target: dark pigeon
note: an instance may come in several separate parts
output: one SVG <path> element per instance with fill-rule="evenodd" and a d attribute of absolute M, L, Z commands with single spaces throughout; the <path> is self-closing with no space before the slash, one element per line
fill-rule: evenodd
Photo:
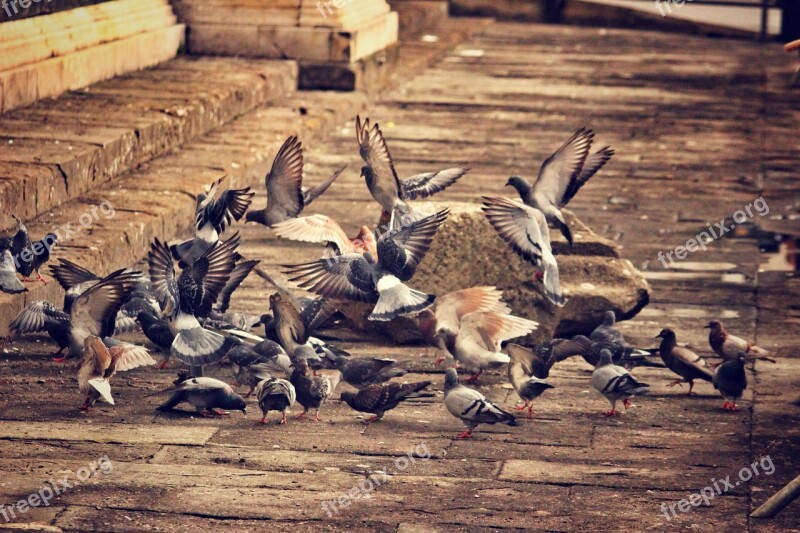
<path fill-rule="evenodd" d="M 174 386 L 154 394 L 159 394 L 169 392 L 173 393 L 169 399 L 157 408 L 158 411 L 166 412 L 172 410 L 178 405 L 185 402 L 191 404 L 200 416 L 206 417 L 223 416 L 229 414 L 221 410 L 237 410 L 246 415 L 246 404 L 244 399 L 235 393 L 229 385 L 219 380 L 206 377 L 192 377 L 187 371 L 182 371 L 174 382 Z"/>
<path fill-rule="evenodd" d="M 722 409 L 734 411 L 738 410 L 735 402 L 742 396 L 744 391 L 747 387 L 747 379 L 745 368 L 746 354 L 740 351 L 739 355 L 725 362 L 718 366 L 714 374 L 712 381 L 714 388 L 718 390 L 725 400 Z"/>
<path fill-rule="evenodd" d="M 145 310 L 141 310 L 137 316 L 137 320 L 140 324 L 144 334 L 161 352 L 165 354 L 165 358 L 158 368 L 162 369 L 166 367 L 170 357 L 171 346 L 175 339 L 175 335 L 171 329 L 168 320 L 160 316 L 155 315 Z"/>
<path fill-rule="evenodd" d="M 409 399 L 434 396 L 433 392 L 421 392 L 431 384 L 430 380 L 413 383 L 405 384 L 395 383 L 379 385 L 375 384 L 357 392 L 345 392 L 341 394 L 341 399 L 347 403 L 354 410 L 375 415 L 365 420 L 365 425 L 382 419 L 386 412 L 395 408 L 402 402 Z"/>
<path fill-rule="evenodd" d="M 508 379 L 524 404 L 516 405 L 515 409 L 521 411 L 527 411 L 528 418 L 533 418 L 532 402 L 548 389 L 555 387 L 543 380 L 549 375 L 549 367 L 550 361 L 528 348 L 510 342 L 506 347 L 511 360 L 508 366 Z"/>
<path fill-rule="evenodd" d="M 675 380 L 669 386 L 681 385 L 684 381 L 689 383 L 688 395 L 692 394 L 694 380 L 700 379 L 711 382 L 713 378 L 713 373 L 707 362 L 697 354 L 687 348 L 678 346 L 675 331 L 665 327 L 656 338 L 662 339 L 659 349 L 659 353 L 665 365 L 682 379 Z"/>
<path fill-rule="evenodd" d="M 406 374 L 406 370 L 391 367 L 397 362 L 393 359 L 373 358 L 367 359 L 363 358 L 355 359 L 344 357 L 338 357 L 335 362 L 335 368 L 339 370 L 342 374 L 342 380 L 355 387 L 361 389 L 386 382 L 393 378 L 402 376 Z"/>

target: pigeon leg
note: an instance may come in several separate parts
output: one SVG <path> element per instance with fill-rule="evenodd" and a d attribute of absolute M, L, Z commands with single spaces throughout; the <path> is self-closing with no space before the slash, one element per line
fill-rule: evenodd
<path fill-rule="evenodd" d="M 679 379 L 670 383 L 667 387 L 670 388 L 675 386 L 676 385 L 682 386 L 685 380 Z"/>
<path fill-rule="evenodd" d="M 471 438 L 472 436 L 472 430 L 467 430 L 454 437 L 457 439 L 464 439 Z"/>
<path fill-rule="evenodd" d="M 66 347 L 64 347 L 57 350 L 55 351 L 50 354 L 52 356 L 58 356 L 62 355 L 63 351 Z"/>
<path fill-rule="evenodd" d="M 25 275 L 22 279 L 23 282 L 26 283 L 31 283 L 36 281 L 26 276 Z"/>
<path fill-rule="evenodd" d="M 437 367 L 437 368 L 443 364 L 445 359 L 443 358 L 445 357 L 437 357 L 434 362 L 435 367 Z"/>
<path fill-rule="evenodd" d="M 89 396 L 87 396 L 83 403 L 79 406 L 79 410 L 87 412 L 92 410 L 92 408 Z"/>
<path fill-rule="evenodd" d="M 480 375 L 482 374 L 482 371 L 480 371 L 476 374 L 471 375 L 466 381 L 466 383 L 472 384 L 476 384 Z"/>
<path fill-rule="evenodd" d="M 251 386 L 250 390 L 245 394 L 244 398 L 249 398 L 254 392 L 255 388 Z"/>
<path fill-rule="evenodd" d="M 228 416 L 231 414 L 230 413 L 214 408 L 213 408 L 209 410 L 209 411 L 214 414 L 221 417 L 224 416 Z"/>
<path fill-rule="evenodd" d="M 297 420 L 301 420 L 305 419 L 307 415 L 308 409 L 306 408 L 301 414 L 296 417 Z"/>
<path fill-rule="evenodd" d="M 258 423 L 259 424 L 267 424 L 267 416 L 265 413 L 262 418 Z"/>
<path fill-rule="evenodd" d="M 722 406 L 721 405 L 721 409 L 725 410 L 729 410 L 731 405 L 729 401 L 726 400 Z"/>
<path fill-rule="evenodd" d="M 319 416 L 319 409 L 316 409 L 315 411 L 315 415 L 313 419 L 313 420 L 319 422 L 317 421 L 322 421 L 320 417 Z"/>
<path fill-rule="evenodd" d="M 530 406 L 529 404 L 527 411 L 528 411 L 527 418 L 532 420 L 535 412 L 532 407 L 532 403 Z"/>
<path fill-rule="evenodd" d="M 161 364 L 157 367 L 160 370 L 162 370 L 166 368 L 169 360 L 168 358 L 166 359 L 164 359 Z"/>
<path fill-rule="evenodd" d="M 285 412 L 283 412 L 282 415 L 282 417 L 278 423 L 279 424 L 286 424 L 287 422 L 287 416 Z"/>
<path fill-rule="evenodd" d="M 374 416 L 369 418 L 365 420 L 364 421 L 365 426 L 366 425 L 377 421 L 381 419 L 381 417 L 376 415 Z"/>
<path fill-rule="evenodd" d="M 693 385 L 693 381 L 689 381 L 689 389 L 687 395 L 688 396 L 692 395 Z"/>
<path fill-rule="evenodd" d="M 627 410 L 632 405 L 630 399 L 626 398 L 623 402 L 624 408 Z"/>
<path fill-rule="evenodd" d="M 47 282 L 45 278 L 38 271 L 36 271 L 38 278 L 38 280 L 42 282 L 45 285 L 47 285 Z"/>
<path fill-rule="evenodd" d="M 63 356 L 59 357 L 55 357 L 51 360 L 54 362 L 59 363 L 66 363 L 68 359 L 68 356 Z"/>
<path fill-rule="evenodd" d="M 518 404 L 514 406 L 514 410 L 521 411 L 522 411 L 526 410 L 529 406 L 530 402 L 526 402 L 523 404 Z"/>
<path fill-rule="evenodd" d="M 610 411 L 606 412 L 605 413 L 606 416 L 614 416 L 618 414 L 618 413 L 615 408 L 612 408 Z"/>

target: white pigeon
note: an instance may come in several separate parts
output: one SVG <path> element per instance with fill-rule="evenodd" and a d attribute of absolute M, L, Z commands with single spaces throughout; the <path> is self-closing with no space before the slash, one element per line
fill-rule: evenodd
<path fill-rule="evenodd" d="M 488 400 L 483 394 L 459 383 L 457 372 L 453 367 L 446 370 L 445 381 L 445 395 L 444 400 L 445 406 L 450 413 L 461 420 L 468 429 L 455 437 L 459 439 L 470 438 L 474 429 L 481 424 L 492 424 L 501 423 L 511 426 L 519 425 L 514 415 L 501 409 Z"/>

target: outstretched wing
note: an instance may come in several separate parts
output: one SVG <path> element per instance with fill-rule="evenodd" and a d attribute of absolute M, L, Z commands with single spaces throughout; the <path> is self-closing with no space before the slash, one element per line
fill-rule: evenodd
<path fill-rule="evenodd" d="M 299 286 L 322 296 L 333 298 L 343 298 L 358 301 L 377 302 L 377 294 L 373 279 L 371 266 L 361 254 L 346 254 L 303 264 L 284 266 L 286 274 L 294 276 L 289 281 L 297 282 Z"/>
<path fill-rule="evenodd" d="M 582 170 L 579 175 L 569 186 L 563 197 L 562 206 L 568 204 L 569 202 L 585 183 L 607 163 L 616 152 L 609 146 L 607 146 L 588 156 L 585 162 Z"/>
<path fill-rule="evenodd" d="M 320 243 L 333 243 L 336 247 L 339 254 L 353 252 L 353 246 L 349 239 L 338 223 L 325 215 L 315 214 L 315 215 L 290 219 L 284 221 L 274 225 L 273 230 L 277 236 L 288 239 L 305 242 Z"/>
<path fill-rule="evenodd" d="M 566 204 L 568 191 L 572 189 L 576 192 L 575 183 L 584 167 L 594 137 L 594 133 L 591 129 L 581 128 L 570 137 L 559 149 L 543 162 L 537 179 L 533 186 L 533 196 L 543 196 L 552 204 L 560 207 Z"/>
<path fill-rule="evenodd" d="M 401 197 L 405 200 L 414 200 L 420 198 L 425 198 L 433 195 L 443 190 L 453 184 L 469 171 L 470 167 L 455 167 L 435 172 L 425 173 L 413 176 L 401 181 Z"/>
<path fill-rule="evenodd" d="M 438 229 L 447 218 L 450 209 L 445 209 L 439 212 L 419 220 L 409 225 L 395 229 L 381 236 L 377 244 L 378 256 L 381 267 L 395 276 L 402 281 L 407 281 L 411 279 L 417 267 L 429 248 Z"/>
<path fill-rule="evenodd" d="M 359 152 L 362 158 L 374 171 L 379 188 L 387 190 L 395 189 L 400 197 L 402 186 L 395 170 L 394 163 L 378 123 L 370 126 L 370 118 L 365 118 L 362 124 L 360 116 L 356 118 L 356 134 L 359 145 Z"/>
<path fill-rule="evenodd" d="M 75 286 L 88 281 L 97 281 L 101 278 L 92 272 L 66 259 L 59 259 L 59 264 L 50 266 L 51 273 L 65 291 Z"/>
<path fill-rule="evenodd" d="M 148 254 L 148 272 L 151 282 L 151 287 L 161 307 L 169 316 L 178 310 L 179 296 L 173 259 L 168 246 L 156 237 Z"/>
<path fill-rule="evenodd" d="M 113 335 L 115 318 L 120 308 L 128 299 L 135 286 L 136 281 L 140 278 L 142 272 L 128 271 L 121 269 L 111 274 L 83 293 L 76 299 L 71 308 L 71 323 L 74 331 L 82 335 L 93 335 L 102 338 Z"/>
<path fill-rule="evenodd" d="M 304 165 L 302 145 L 296 136 L 290 136 L 279 149 L 269 173 L 265 178 L 268 200 L 267 211 L 282 212 L 286 218 L 297 216 L 304 208 L 302 188 L 303 165 Z"/>

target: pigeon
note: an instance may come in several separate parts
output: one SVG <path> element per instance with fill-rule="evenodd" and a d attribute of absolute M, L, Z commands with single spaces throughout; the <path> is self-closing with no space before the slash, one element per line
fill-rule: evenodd
<path fill-rule="evenodd" d="M 407 201 L 432 196 L 453 184 L 469 171 L 469 167 L 457 167 L 435 172 L 416 175 L 404 180 L 399 179 L 391 156 L 381 130 L 377 123 L 371 126 L 368 117 L 363 122 L 357 117 L 355 126 L 360 155 L 366 164 L 362 168 L 362 175 L 372 196 L 390 218 L 390 229 L 399 228 L 399 216 L 411 216 L 411 221 L 419 218 L 407 203 Z"/>
<path fill-rule="evenodd" d="M 287 273 L 294 276 L 290 281 L 299 282 L 299 286 L 322 296 L 375 303 L 368 320 L 387 321 L 401 315 L 419 312 L 433 304 L 435 296 L 411 289 L 403 283 L 410 280 L 429 247 L 437 230 L 450 213 L 446 209 L 401 228 L 392 230 L 382 235 L 378 241 L 378 255 L 377 259 L 370 253 L 362 254 L 347 254 L 298 265 L 286 265 Z"/>
<path fill-rule="evenodd" d="M 597 342 L 601 342 L 611 344 L 617 343 L 622 344 L 624 343 L 624 338 L 621 332 L 614 327 L 616 320 L 615 312 L 611 310 L 607 310 L 604 314 L 603 322 L 595 328 L 589 336 L 590 340 Z"/>
<path fill-rule="evenodd" d="M 298 216 L 303 210 L 328 189 L 344 170 L 346 166 L 341 167 L 326 180 L 312 189 L 307 190 L 302 188 L 304 162 L 303 157 L 302 144 L 296 136 L 290 136 L 280 148 L 275 158 L 271 169 L 265 180 L 267 195 L 267 206 L 261 210 L 250 210 L 246 216 L 246 222 L 256 222 L 271 227 L 278 223 Z"/>
<path fill-rule="evenodd" d="M 407 370 L 391 367 L 397 362 L 393 359 L 379 358 L 366 358 L 352 359 L 345 357 L 338 357 L 335 362 L 335 368 L 341 372 L 342 376 L 342 380 L 358 389 L 363 389 L 386 382 L 396 377 L 400 377 L 406 374 Z"/>
<path fill-rule="evenodd" d="M 744 351 L 740 351 L 739 354 L 727 360 L 717 367 L 712 380 L 714 388 L 719 390 L 725 401 L 721 409 L 734 411 L 738 410 L 736 403 L 737 399 L 741 398 L 743 392 L 747 387 L 747 379 L 744 365 L 746 360 L 746 355 Z"/>
<path fill-rule="evenodd" d="M 11 240 L 7 237 L 0 237 L 0 290 L 5 293 L 10 294 L 17 294 L 27 292 L 27 288 L 19 280 L 16 274 L 17 270 L 15 266 L 15 260 L 11 250 L 12 245 Z"/>
<path fill-rule="evenodd" d="M 745 352 L 747 362 L 751 362 L 757 360 L 762 360 L 776 363 L 775 359 L 769 358 L 770 352 L 739 337 L 730 334 L 719 320 L 714 320 L 709 322 L 706 328 L 710 329 L 709 336 L 709 343 L 714 352 L 727 361 L 737 357 L 740 352 Z"/>
<path fill-rule="evenodd" d="M 519 425 L 514 415 L 501 409 L 488 400 L 483 394 L 459 383 L 456 368 L 450 368 L 446 370 L 444 387 L 445 393 L 444 400 L 445 406 L 450 413 L 463 421 L 467 429 L 454 438 L 459 439 L 470 438 L 475 428 L 481 424 L 492 424 L 501 423 L 511 426 Z"/>
<path fill-rule="evenodd" d="M 295 388 L 298 403 L 304 407 L 304 411 L 296 419 L 304 419 L 310 408 L 314 408 L 315 412 L 314 421 L 320 421 L 319 412 L 321 406 L 325 401 L 334 391 L 341 377 L 341 373 L 338 372 L 332 376 L 323 375 L 311 376 L 308 364 L 305 359 L 298 359 L 294 364 L 294 369 L 289 380 Z"/>
<path fill-rule="evenodd" d="M 258 260 L 252 260 L 248 261 L 243 261 L 239 263 L 234 267 L 229 276 L 227 281 L 220 292 L 212 311 L 211 316 L 219 316 L 224 314 L 228 311 L 232 294 L 258 265 L 261 262 Z"/>
<path fill-rule="evenodd" d="M 249 187 L 241 189 L 229 189 L 216 198 L 217 193 L 227 176 L 223 176 L 209 187 L 208 192 L 197 195 L 195 214 L 194 237 L 182 243 L 170 246 L 170 251 L 174 259 L 180 261 L 180 267 L 185 268 L 201 257 L 209 248 L 215 245 L 226 228 L 243 217 L 248 209 L 255 194 Z"/>
<path fill-rule="evenodd" d="M 443 296 L 439 296 L 433 306 L 418 313 L 415 318 L 426 342 L 434 345 L 437 331 L 444 330 L 454 333 L 459 331 L 462 318 L 470 313 L 482 311 L 491 311 L 503 314 L 508 314 L 512 311 L 502 300 L 502 291 L 490 286 L 478 286 L 470 288 L 454 291 Z"/>
<path fill-rule="evenodd" d="M 168 247 L 156 238 L 148 255 L 149 272 L 153 289 L 171 322 L 171 326 L 176 336 L 171 346 L 170 353 L 193 368 L 195 374 L 202 366 L 218 362 L 236 343 L 232 338 L 204 329 L 197 318 L 209 315 L 220 292 L 227 282 L 238 256 L 236 249 L 239 243 L 238 233 L 231 238 L 212 247 L 191 265 L 181 271 L 180 276 L 176 277 L 174 263 Z"/>
<path fill-rule="evenodd" d="M 664 328 L 656 338 L 662 338 L 659 350 L 660 356 L 667 367 L 682 378 L 674 381 L 669 386 L 681 385 L 684 381 L 689 383 L 689 388 L 688 395 L 692 394 L 694 379 L 700 379 L 711 382 L 713 378 L 713 373 L 707 362 L 697 354 L 687 348 L 677 346 L 677 342 L 675 333 L 672 329 Z"/>
<path fill-rule="evenodd" d="M 78 372 L 79 391 L 86 397 L 80 408 L 82 410 L 90 410 L 96 401 L 102 397 L 107 403 L 114 405 L 109 383 L 115 373 L 129 370 L 143 366 L 152 365 L 156 363 L 145 350 L 126 343 L 119 343 L 108 348 L 101 339 L 90 334 L 84 339 L 83 360 Z"/>
<path fill-rule="evenodd" d="M 475 383 L 482 372 L 487 369 L 495 368 L 510 362 L 510 357 L 500 351 L 502 342 L 527 335 L 538 327 L 538 323 L 533 321 L 511 315 L 492 312 L 475 312 L 462 317 L 459 331 L 455 332 L 441 329 L 437 332 L 437 338 L 440 350 L 450 355 L 466 370 L 473 375 L 466 382 Z"/>
<path fill-rule="evenodd" d="M 296 401 L 296 392 L 292 383 L 284 379 L 269 378 L 261 381 L 257 386 L 255 391 L 259 406 L 262 412 L 263 416 L 259 423 L 265 424 L 269 411 L 280 411 L 282 416 L 278 424 L 286 424 L 287 420 L 286 413 L 287 409 Z"/>
<path fill-rule="evenodd" d="M 233 391 L 229 385 L 217 379 L 206 377 L 193 377 L 186 371 L 181 371 L 174 382 L 174 386 L 146 396 L 151 396 L 168 392 L 173 392 L 170 398 L 156 409 L 162 412 L 173 410 L 177 405 L 185 402 L 192 404 L 199 415 L 205 417 L 226 416 L 230 413 L 220 410 L 237 410 L 246 415 L 246 404 L 244 399 Z"/>
<path fill-rule="evenodd" d="M 356 392 L 345 392 L 341 394 L 341 400 L 346 402 L 351 408 L 359 412 L 370 413 L 375 415 L 363 421 L 365 425 L 382 419 L 386 412 L 395 408 L 402 402 L 408 399 L 434 396 L 433 392 L 421 392 L 431 384 L 430 380 L 414 383 L 402 384 L 398 383 L 382 384 L 375 384 Z"/>
<path fill-rule="evenodd" d="M 56 280 L 65 292 L 63 310 L 69 314 L 72 304 L 78 296 L 99 282 L 101 277 L 77 264 L 65 259 L 59 259 L 59 264 L 50 267 L 51 273 Z"/>
<path fill-rule="evenodd" d="M 273 229 L 276 235 L 282 238 L 298 241 L 325 244 L 330 246 L 335 255 L 354 253 L 362 254 L 368 252 L 377 255 L 377 243 L 374 233 L 366 226 L 362 226 L 356 238 L 350 239 L 341 227 L 332 219 L 322 214 L 316 214 L 311 216 L 289 219 L 274 225 Z"/>
<path fill-rule="evenodd" d="M 58 235 L 55 233 L 49 233 L 41 240 L 32 242 L 29 236 L 27 229 L 22 220 L 13 214 L 11 215 L 17 223 L 16 231 L 12 238 L 11 245 L 11 251 L 14 258 L 16 270 L 23 278 L 25 282 L 32 281 L 29 276 L 35 272 L 39 281 L 48 284 L 40 272 L 40 268 L 49 261 L 52 247 L 58 242 Z"/>
<path fill-rule="evenodd" d="M 249 386 L 251 390 L 244 396 L 247 398 L 252 395 L 258 383 L 266 379 L 270 379 L 273 373 L 280 373 L 287 377 L 291 375 L 292 363 L 279 344 L 266 340 L 254 346 L 248 346 L 244 344 L 235 347 L 226 354 L 225 359 L 230 361 L 237 384 Z"/>
<path fill-rule="evenodd" d="M 559 284 L 559 276 L 558 265 L 551 248 L 549 229 L 544 214 L 537 209 L 505 198 L 491 197 L 484 196 L 482 208 L 491 225 L 505 242 L 521 257 L 533 265 L 542 268 L 542 278 L 545 295 L 550 302 L 562 307 L 565 303 Z"/>
<path fill-rule="evenodd" d="M 171 347 L 175 339 L 175 334 L 170 327 L 170 322 L 166 319 L 143 310 L 137 316 L 137 320 L 141 326 L 144 334 L 161 352 L 165 354 L 165 358 L 158 367 L 160 369 L 165 369 L 170 358 Z"/>
<path fill-rule="evenodd" d="M 57 343 L 59 349 L 51 354 L 55 356 L 60 355 L 70 346 L 70 315 L 58 308 L 53 304 L 47 301 L 42 300 L 29 303 L 12 321 L 9 326 L 9 330 L 15 337 L 26 334 L 45 332 Z"/>
<path fill-rule="evenodd" d="M 622 398 L 626 410 L 630 405 L 630 399 L 636 395 L 646 393 L 649 388 L 648 384 L 638 382 L 625 368 L 613 364 L 611 360 L 611 352 L 603 349 L 600 354 L 600 360 L 591 376 L 591 385 L 611 403 L 611 410 L 605 414 L 611 416 L 618 414 L 616 410 L 616 402 Z"/>
<path fill-rule="evenodd" d="M 523 411 L 527 410 L 528 419 L 533 417 L 533 410 L 531 403 L 546 390 L 554 387 L 543 380 L 549 374 L 548 361 L 533 351 L 520 345 L 509 343 L 506 348 L 510 357 L 511 361 L 508 367 L 508 379 L 521 399 L 525 403 L 515 406 L 516 410 Z"/>
<path fill-rule="evenodd" d="M 638 349 L 623 343 L 593 341 L 582 335 L 577 335 L 570 340 L 560 339 L 553 340 L 558 343 L 556 349 L 563 356 L 568 357 L 574 355 L 579 355 L 594 368 L 600 360 L 600 351 L 607 348 L 612 354 L 612 363 L 629 369 L 637 367 L 643 367 L 664 368 L 665 364 L 649 360 L 659 349 Z"/>
<path fill-rule="evenodd" d="M 543 213 L 548 223 L 558 228 L 572 246 L 573 240 L 572 233 L 560 209 L 564 207 L 587 181 L 607 163 L 616 152 L 607 146 L 590 155 L 589 153 L 595 133 L 590 129 L 582 128 L 577 131 L 554 153 L 542 163 L 538 176 L 533 186 L 520 176 L 512 176 L 505 185 L 515 187 L 523 203 Z"/>

